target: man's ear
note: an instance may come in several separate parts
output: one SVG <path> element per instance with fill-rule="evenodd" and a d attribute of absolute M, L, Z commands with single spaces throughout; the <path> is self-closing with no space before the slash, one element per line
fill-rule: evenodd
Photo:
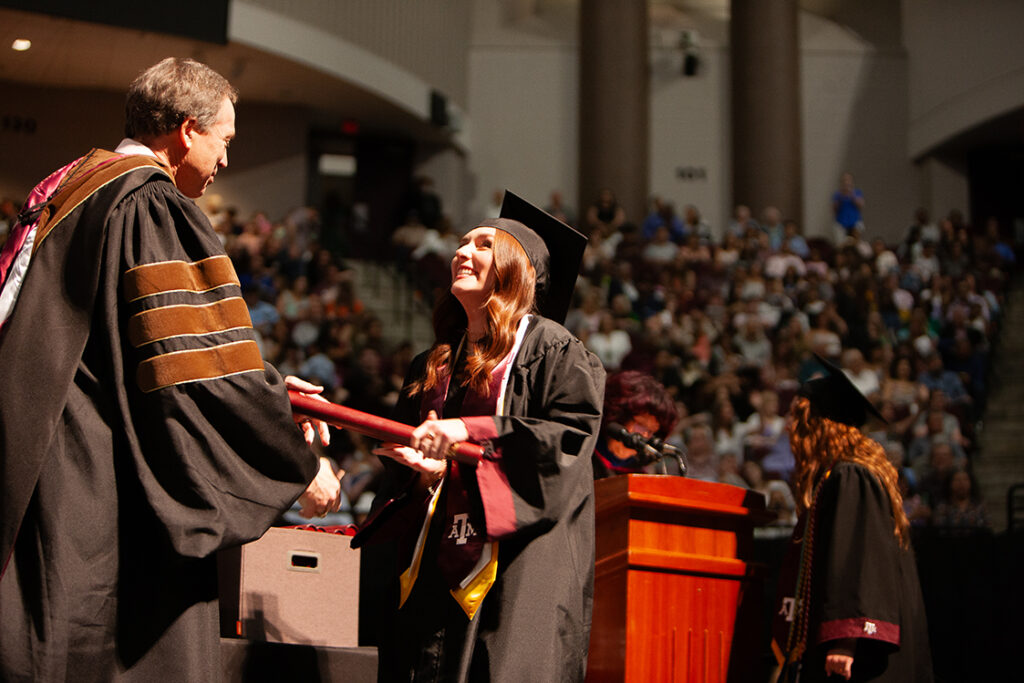
<path fill-rule="evenodd" d="M 192 137 L 197 131 L 197 120 L 192 117 L 187 117 L 180 125 L 178 129 L 178 141 L 186 151 L 192 147 Z"/>

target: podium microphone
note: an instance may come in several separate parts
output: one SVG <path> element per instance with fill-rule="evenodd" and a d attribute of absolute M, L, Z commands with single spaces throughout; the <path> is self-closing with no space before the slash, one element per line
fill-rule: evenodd
<path fill-rule="evenodd" d="M 605 435 L 621 442 L 627 447 L 637 451 L 637 459 L 643 466 L 669 456 L 675 457 L 679 465 L 681 476 L 685 476 L 687 469 L 684 454 L 681 449 L 666 443 L 658 437 L 647 437 L 638 433 L 630 432 L 618 423 L 609 423 L 605 429 Z"/>

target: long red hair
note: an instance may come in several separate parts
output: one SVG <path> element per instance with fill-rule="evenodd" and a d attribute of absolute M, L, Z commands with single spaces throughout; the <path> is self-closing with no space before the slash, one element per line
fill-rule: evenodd
<path fill-rule="evenodd" d="M 535 309 L 536 276 L 534 268 L 519 242 L 503 230 L 496 229 L 492 247 L 493 253 L 494 287 L 484 304 L 487 333 L 479 340 L 469 345 L 465 374 L 459 380 L 481 395 L 488 395 L 491 372 L 512 349 L 520 320 Z M 443 295 L 435 308 L 433 319 L 435 341 L 428 356 L 424 376 L 410 385 L 408 393 L 413 395 L 436 387 L 453 361 L 452 356 L 465 336 L 468 320 L 462 305 L 449 291 Z"/>
<path fill-rule="evenodd" d="M 822 476 L 840 462 L 852 462 L 863 466 L 878 480 L 889 497 L 894 527 L 894 534 L 902 546 L 906 547 L 909 543 L 909 521 L 904 511 L 902 498 L 897 483 L 898 473 L 888 459 L 882 446 L 862 433 L 857 428 L 812 414 L 810 401 L 804 397 L 798 397 L 792 407 L 793 421 L 790 436 L 790 442 L 796 465 L 794 476 L 797 506 L 800 511 L 805 511 L 811 507 L 815 486 Z"/>

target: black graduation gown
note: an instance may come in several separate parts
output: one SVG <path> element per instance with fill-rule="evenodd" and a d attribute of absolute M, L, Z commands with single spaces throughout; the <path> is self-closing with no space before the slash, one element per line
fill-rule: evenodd
<path fill-rule="evenodd" d="M 220 678 L 215 550 L 258 538 L 313 478 L 318 466 L 293 422 L 281 376 L 248 353 L 256 342 L 248 322 L 239 322 L 241 294 L 232 268 L 206 218 L 159 167 L 147 166 L 121 174 L 75 207 L 39 244 L 11 318 L 0 336 L 0 448 L 3 521 L 0 561 L 7 562 L 0 584 L 0 679 L 7 681 L 208 681 Z M 222 357 L 218 378 L 198 380 L 203 363 L 163 365 L 183 382 L 157 389 L 159 357 L 174 361 L 187 352 L 240 348 L 245 354 Z M 171 311 L 170 330 L 193 324 L 191 334 L 162 336 L 160 319 L 138 326 L 139 315 L 153 307 Z M 211 266 L 213 290 L 193 286 L 198 262 Z M 191 318 L 178 304 L 190 304 L 210 313 Z M 152 282 L 141 282 L 138 273 L 153 273 Z M 216 313 L 231 305 L 235 317 Z"/>
<path fill-rule="evenodd" d="M 582 681 L 589 643 L 593 592 L 594 552 L 594 507 L 591 456 L 599 432 L 605 377 L 601 362 L 559 324 L 536 316 L 531 322 L 510 374 L 504 415 L 465 419 L 471 435 L 491 432 L 485 442 L 495 454 L 509 486 L 484 504 L 479 491 L 480 474 L 470 475 L 467 488 L 486 520 L 488 538 L 498 540 L 498 575 L 475 619 L 479 620 L 477 636 L 467 635 L 468 618 L 450 594 L 436 563 L 439 535 L 447 529 L 442 514 L 435 514 L 418 579 L 406 604 L 397 611 L 397 574 L 409 566 L 407 555 L 390 568 L 387 603 L 383 605 L 380 596 L 361 594 L 391 613 L 381 624 L 379 639 L 379 680 L 456 681 L 459 661 L 468 639 L 474 642 L 469 681 Z M 389 476 L 376 504 L 403 508 L 376 529 L 368 528 L 363 558 L 375 564 L 382 553 L 373 536 L 420 533 L 423 497 L 407 496 L 409 471 L 385 458 Z M 408 399 L 403 392 L 396 417 L 409 424 L 419 424 L 421 412 L 420 398 Z M 409 377 L 421 376 L 426 354 L 414 361 Z"/>
<path fill-rule="evenodd" d="M 818 493 L 814 531 L 807 645 L 802 661 L 801 682 L 826 680 L 823 663 L 832 640 L 856 638 L 851 680 L 902 683 L 926 683 L 933 680 L 926 618 L 913 552 L 900 546 L 894 535 L 888 495 L 870 471 L 858 464 L 843 462 L 834 467 Z M 785 603 L 777 609 L 776 641 L 784 644 L 784 616 L 793 603 Z M 789 564 L 799 555 L 803 522 L 795 531 Z M 793 584 L 779 589 L 784 600 L 793 598 Z"/>

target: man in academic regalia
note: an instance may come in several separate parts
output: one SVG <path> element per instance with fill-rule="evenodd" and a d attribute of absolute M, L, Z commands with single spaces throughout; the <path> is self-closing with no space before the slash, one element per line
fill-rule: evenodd
<path fill-rule="evenodd" d="M 0 539 L 0 678 L 4 681 L 208 681 L 220 678 L 215 551 L 256 539 L 300 494 L 307 517 L 337 508 L 339 483 L 328 462 L 312 455 L 292 417 L 285 384 L 315 394 L 318 388 L 283 378 L 261 358 L 235 273 L 208 221 L 193 202 L 227 163 L 227 146 L 234 135 L 234 91 L 224 78 L 198 62 L 169 58 L 143 72 L 128 91 L 126 138 L 114 152 L 95 149 L 38 185 L 25 207 L 43 207 L 37 218 L 26 212 L 0 255 L 0 435 L 1 532 Z M 317 428 L 325 438 L 325 426 L 302 424 L 309 442 Z"/>
<path fill-rule="evenodd" d="M 805 382 L 792 406 L 793 423 L 790 438 L 796 465 L 794 480 L 801 515 L 781 577 L 772 646 L 783 668 L 780 681 L 818 681 L 833 676 L 855 681 L 889 681 L 895 683 L 927 683 L 933 679 L 924 608 L 913 555 L 909 542 L 909 526 L 897 485 L 897 474 L 881 446 L 858 431 L 868 413 L 879 414 L 841 370 L 819 358 L 828 374 Z"/>

